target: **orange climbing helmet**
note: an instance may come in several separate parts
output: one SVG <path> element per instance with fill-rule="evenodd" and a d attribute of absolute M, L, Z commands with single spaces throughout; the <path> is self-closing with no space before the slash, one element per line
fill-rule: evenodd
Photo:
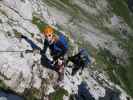
<path fill-rule="evenodd" d="M 50 26 L 46 26 L 43 31 L 44 36 L 49 37 L 53 36 L 54 29 Z"/>
<path fill-rule="evenodd" d="M 50 26 L 49 25 L 45 27 L 43 31 L 44 36 L 47 38 L 49 38 L 53 40 L 53 42 L 55 42 L 59 39 L 54 35 L 54 29 Z"/>

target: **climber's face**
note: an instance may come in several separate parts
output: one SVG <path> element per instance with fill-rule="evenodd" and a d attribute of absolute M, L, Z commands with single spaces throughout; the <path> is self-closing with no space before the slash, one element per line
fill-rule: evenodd
<path fill-rule="evenodd" d="M 48 41 L 52 41 L 53 35 L 51 34 L 47 34 L 46 38 L 47 38 Z"/>
<path fill-rule="evenodd" d="M 43 33 L 46 38 L 48 41 L 52 41 L 54 30 L 51 26 L 46 26 L 48 27 L 44 28 Z"/>

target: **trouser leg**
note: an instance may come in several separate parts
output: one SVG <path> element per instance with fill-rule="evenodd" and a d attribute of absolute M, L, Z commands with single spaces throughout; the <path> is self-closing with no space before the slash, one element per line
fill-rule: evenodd
<path fill-rule="evenodd" d="M 47 58 L 46 56 L 42 56 L 41 59 L 41 63 L 42 65 L 47 67 L 51 69 L 53 69 L 52 61 Z"/>
<path fill-rule="evenodd" d="M 74 65 L 74 68 L 72 70 L 72 75 L 71 73 L 72 76 L 75 75 L 80 68 L 77 67 L 79 66 Z"/>

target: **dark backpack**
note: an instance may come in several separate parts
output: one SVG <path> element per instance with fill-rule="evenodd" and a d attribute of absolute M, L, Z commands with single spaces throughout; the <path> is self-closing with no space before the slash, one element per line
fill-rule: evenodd
<path fill-rule="evenodd" d="M 80 58 L 85 64 L 86 65 L 91 63 L 91 61 L 89 57 L 89 55 L 86 49 L 82 48 L 84 49 L 80 49 L 79 54 L 80 54 Z"/>

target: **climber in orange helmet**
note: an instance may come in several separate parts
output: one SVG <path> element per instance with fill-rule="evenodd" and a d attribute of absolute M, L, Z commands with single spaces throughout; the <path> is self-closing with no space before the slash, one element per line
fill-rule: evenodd
<path fill-rule="evenodd" d="M 42 54 L 41 60 L 41 64 L 48 67 L 51 67 L 52 63 L 51 65 L 52 62 L 47 58 L 45 54 L 48 47 L 50 49 L 50 53 L 53 58 L 54 61 L 58 60 L 59 58 L 64 56 L 66 53 L 68 49 L 68 46 L 66 37 L 61 33 L 60 33 L 58 37 L 54 35 L 56 34 L 54 34 L 55 30 L 50 26 L 46 26 L 43 31 L 43 35 L 45 36 L 44 45 L 43 51 L 42 49 L 41 52 L 41 56 Z"/>

